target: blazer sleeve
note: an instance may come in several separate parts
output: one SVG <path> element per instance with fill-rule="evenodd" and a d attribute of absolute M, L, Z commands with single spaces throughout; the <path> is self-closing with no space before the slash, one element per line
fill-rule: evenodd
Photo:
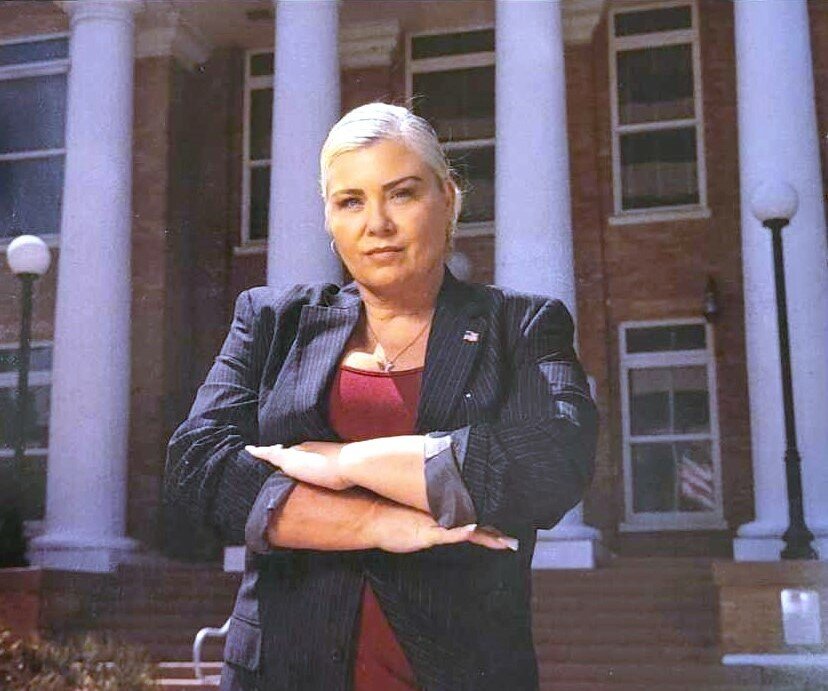
<path fill-rule="evenodd" d="M 168 443 L 165 474 L 165 502 L 176 511 L 186 511 L 200 523 L 210 526 L 228 544 L 243 544 L 248 521 L 262 529 L 257 537 L 260 551 L 268 549 L 264 539 L 268 507 L 281 504 L 296 483 L 279 471 L 244 451 L 245 444 L 258 444 L 258 383 L 269 348 L 269 340 L 259 327 L 249 291 L 243 291 L 237 299 L 230 331 L 204 382 L 199 388 L 188 418 L 176 429 Z"/>
<path fill-rule="evenodd" d="M 466 426 L 451 432 L 436 432 L 426 435 L 433 438 L 448 437 L 430 462 L 453 465 L 459 470 L 480 525 L 494 527 L 510 535 L 529 528 L 551 528 L 580 501 L 593 475 L 598 425 L 596 407 L 590 395 L 587 379 L 573 349 L 573 323 L 567 308 L 559 300 L 548 300 L 527 316 L 522 327 L 513 365 L 509 373 L 510 384 L 498 417 L 494 420 Z M 457 512 L 459 519 L 448 526 L 460 525 L 469 513 Z"/>

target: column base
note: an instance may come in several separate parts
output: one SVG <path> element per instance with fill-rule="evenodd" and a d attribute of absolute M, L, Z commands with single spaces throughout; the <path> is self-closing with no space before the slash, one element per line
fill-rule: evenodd
<path fill-rule="evenodd" d="M 136 540 L 125 537 L 106 537 L 102 538 L 70 534 L 47 534 L 36 538 L 31 542 L 28 555 L 32 563 L 47 569 L 80 572 L 112 573 L 120 563 L 128 560 L 130 554 L 140 547 Z"/>
<path fill-rule="evenodd" d="M 782 535 L 787 529 L 786 525 L 763 523 L 756 521 L 742 525 L 738 530 L 737 535 L 733 542 L 733 559 L 738 562 L 757 561 L 781 561 L 781 552 L 785 546 Z M 820 561 L 828 561 L 828 527 L 824 526 L 817 527 L 809 526 L 814 538 L 812 545 L 818 553 Z"/>
<path fill-rule="evenodd" d="M 568 525 L 562 524 L 550 531 L 539 531 L 532 562 L 532 569 L 593 569 L 609 560 L 609 551 L 601 544 L 601 531 L 586 525 Z"/>

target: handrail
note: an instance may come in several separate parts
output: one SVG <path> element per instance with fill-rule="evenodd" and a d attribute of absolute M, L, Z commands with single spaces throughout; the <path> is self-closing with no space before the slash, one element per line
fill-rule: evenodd
<path fill-rule="evenodd" d="M 228 618 L 221 628 L 207 627 L 200 629 L 196 634 L 193 645 L 193 658 L 194 672 L 197 679 L 202 680 L 207 676 L 202 672 L 201 665 L 201 654 L 203 644 L 206 638 L 223 638 L 227 636 L 230 626 L 230 618 Z"/>

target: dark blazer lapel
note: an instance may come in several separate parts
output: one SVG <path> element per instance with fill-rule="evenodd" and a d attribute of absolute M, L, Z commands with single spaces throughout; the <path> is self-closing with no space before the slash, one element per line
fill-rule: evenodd
<path fill-rule="evenodd" d="M 443 285 L 437 299 L 436 308 L 428 341 L 416 429 L 418 433 L 443 429 L 450 425 L 462 398 L 470 374 L 485 339 L 486 322 L 484 312 L 485 308 L 476 298 L 475 293 L 464 286 L 446 269 Z"/>
<path fill-rule="evenodd" d="M 294 403 L 296 412 L 301 414 L 309 428 L 308 433 L 311 439 L 336 438 L 326 419 L 326 392 L 344 348 L 358 321 L 361 303 L 355 286 L 351 284 L 329 298 L 329 305 L 306 305 L 302 307 L 296 338 L 300 360 L 298 366 Z"/>

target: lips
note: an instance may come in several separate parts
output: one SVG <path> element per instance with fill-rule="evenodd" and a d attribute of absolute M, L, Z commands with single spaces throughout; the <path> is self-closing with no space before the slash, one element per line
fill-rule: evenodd
<path fill-rule="evenodd" d="M 389 254 L 398 252 L 402 251 L 402 247 L 392 246 L 387 246 L 385 247 L 380 247 L 372 249 L 367 252 L 368 255 L 376 255 Z"/>

